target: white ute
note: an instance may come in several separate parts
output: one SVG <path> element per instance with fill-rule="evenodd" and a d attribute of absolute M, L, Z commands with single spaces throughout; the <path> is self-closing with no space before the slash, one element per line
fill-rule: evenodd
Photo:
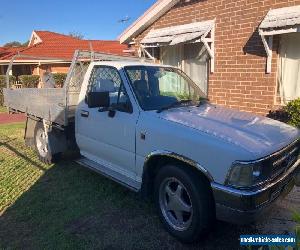
<path fill-rule="evenodd" d="M 27 120 L 25 138 L 27 144 L 35 147 L 41 160 L 48 163 L 58 160 L 60 154 L 70 148 L 79 148 L 80 154 L 79 163 L 103 174 L 145 196 L 154 198 L 162 223 L 171 234 L 183 242 L 191 242 L 197 240 L 201 234 L 209 230 L 216 218 L 234 223 L 249 223 L 257 219 L 267 211 L 275 200 L 291 191 L 300 163 L 300 133 L 298 129 L 268 118 L 254 115 L 211 104 L 196 84 L 180 70 L 169 66 L 147 63 L 135 58 L 115 56 L 89 52 L 76 51 L 63 89 L 12 89 L 8 87 L 4 91 L 6 106 L 12 110 L 27 113 Z"/>

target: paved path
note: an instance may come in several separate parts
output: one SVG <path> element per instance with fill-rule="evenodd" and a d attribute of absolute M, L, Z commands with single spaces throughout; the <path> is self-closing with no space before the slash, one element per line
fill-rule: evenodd
<path fill-rule="evenodd" d="M 0 124 L 5 124 L 10 123 L 21 122 L 25 121 L 26 117 L 25 114 L 12 114 L 4 113 L 0 113 Z"/>
<path fill-rule="evenodd" d="M 292 215 L 294 211 L 300 212 L 300 187 L 295 187 L 292 191 L 285 199 L 281 199 L 274 203 L 273 208 L 269 216 L 255 225 L 255 229 L 256 228 L 260 234 L 280 234 L 291 233 L 294 231 L 297 224 L 292 219 Z"/>

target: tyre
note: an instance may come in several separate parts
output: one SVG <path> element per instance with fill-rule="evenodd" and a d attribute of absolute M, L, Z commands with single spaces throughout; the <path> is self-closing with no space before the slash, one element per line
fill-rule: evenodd
<path fill-rule="evenodd" d="M 213 198 L 208 183 L 205 178 L 197 175 L 190 169 L 182 165 L 175 165 L 166 165 L 159 171 L 155 179 L 155 184 L 154 189 L 155 201 L 161 221 L 169 233 L 179 240 L 186 243 L 190 243 L 198 240 L 200 236 L 208 232 L 212 225 L 215 219 L 215 211 Z"/>
<path fill-rule="evenodd" d="M 53 154 L 51 153 L 51 149 L 48 137 L 49 135 L 49 133 L 45 132 L 42 122 L 37 122 L 34 133 L 34 138 L 35 148 L 40 160 L 43 162 L 47 164 L 51 164 L 58 161 L 61 155 L 61 153 Z"/>

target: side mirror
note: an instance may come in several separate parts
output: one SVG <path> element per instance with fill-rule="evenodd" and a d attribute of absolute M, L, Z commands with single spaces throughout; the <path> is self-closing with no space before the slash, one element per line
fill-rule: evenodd
<path fill-rule="evenodd" d="M 89 108 L 108 108 L 110 105 L 110 99 L 109 92 L 107 91 L 103 92 L 89 92 L 86 96 L 86 101 Z"/>

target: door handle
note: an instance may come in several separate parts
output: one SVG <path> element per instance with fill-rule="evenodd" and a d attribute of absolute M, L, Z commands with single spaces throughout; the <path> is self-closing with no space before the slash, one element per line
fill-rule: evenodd
<path fill-rule="evenodd" d="M 89 116 L 89 112 L 84 110 L 81 110 L 81 116 L 84 117 L 88 117 Z"/>

